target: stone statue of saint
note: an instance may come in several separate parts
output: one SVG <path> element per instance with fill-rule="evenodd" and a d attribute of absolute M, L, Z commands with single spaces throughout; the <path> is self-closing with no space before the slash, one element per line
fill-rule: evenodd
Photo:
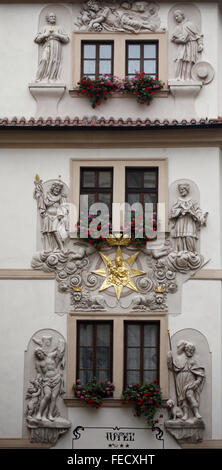
<path fill-rule="evenodd" d="M 57 346 L 53 351 L 49 352 L 44 351 L 41 347 L 36 348 L 35 353 L 35 365 L 37 373 L 37 380 L 41 381 L 42 385 L 42 394 L 38 411 L 35 417 L 36 420 L 47 421 L 55 421 L 59 415 L 56 406 L 57 399 L 61 391 L 62 381 L 61 369 L 63 366 L 62 364 L 65 351 L 65 344 L 60 340 Z"/>
<path fill-rule="evenodd" d="M 175 375 L 175 377 L 178 405 L 182 412 L 180 420 L 185 421 L 189 419 L 201 420 L 202 418 L 199 412 L 200 398 L 200 393 L 203 387 L 205 378 L 205 369 L 197 364 L 193 356 L 195 352 L 195 345 L 186 341 L 180 341 L 177 346 L 177 355 L 175 359 L 173 357 L 172 352 L 168 352 L 168 367 Z"/>
<path fill-rule="evenodd" d="M 45 81 L 54 81 L 58 80 L 58 77 L 61 63 L 62 51 L 62 44 L 66 44 L 69 42 L 69 38 L 67 34 L 63 31 L 62 27 L 56 24 L 56 15 L 52 12 L 46 16 L 47 23 L 44 27 L 42 31 L 37 34 L 34 41 L 38 44 L 43 44 L 43 49 L 38 68 L 36 78 L 36 82 Z"/>
<path fill-rule="evenodd" d="M 53 182 L 49 190 L 45 192 L 42 185 L 41 181 L 37 180 L 35 182 L 35 191 L 34 196 L 37 201 L 37 204 L 42 222 L 41 231 L 43 236 L 44 250 L 47 251 L 51 251 L 56 250 L 65 251 L 64 243 L 67 237 L 68 223 L 67 217 L 68 211 L 64 204 L 67 202 L 67 197 L 63 191 L 63 182 L 58 179 Z"/>
<path fill-rule="evenodd" d="M 203 49 L 203 38 L 201 34 L 200 34 L 196 25 L 185 17 L 184 13 L 180 10 L 176 10 L 174 13 L 174 18 L 177 24 L 172 36 L 171 41 L 177 45 L 178 45 L 178 51 L 176 59 L 177 64 L 176 77 L 179 80 L 191 80 L 191 71 L 194 64 L 198 61 L 199 53 L 201 53 Z"/>
<path fill-rule="evenodd" d="M 194 201 L 189 197 L 190 189 L 190 185 L 187 183 L 182 183 L 178 185 L 178 189 L 180 196 L 177 201 L 173 205 L 170 214 L 170 218 L 173 222 L 172 230 L 171 235 L 174 242 L 174 249 L 179 252 L 182 251 L 188 251 L 196 253 L 197 249 L 196 247 L 196 243 L 198 239 L 198 232 L 201 226 L 206 224 L 208 213 L 203 213 L 199 207 L 198 203 Z"/>

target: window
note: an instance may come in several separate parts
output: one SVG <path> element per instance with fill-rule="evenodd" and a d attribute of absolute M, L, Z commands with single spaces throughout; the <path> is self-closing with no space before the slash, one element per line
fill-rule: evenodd
<path fill-rule="evenodd" d="M 158 76 L 158 42 L 127 42 L 126 47 L 126 75 L 130 76 L 134 76 L 136 72 L 144 72 L 149 75 L 153 77 Z"/>
<path fill-rule="evenodd" d="M 87 76 L 92 80 L 101 75 L 106 74 L 113 74 L 113 42 L 88 42 L 82 41 L 82 51 L 81 76 Z"/>
<path fill-rule="evenodd" d="M 125 385 L 133 383 L 140 383 L 151 382 L 154 380 L 159 380 L 159 322 L 125 322 L 125 365 L 124 369 L 125 373 Z"/>
<path fill-rule="evenodd" d="M 126 202 L 132 205 L 133 203 L 138 202 L 144 206 L 145 203 L 153 203 L 156 211 L 156 205 L 158 201 L 158 168 L 137 168 L 139 167 L 130 168 L 126 167 Z"/>
<path fill-rule="evenodd" d="M 105 379 L 112 380 L 112 341 L 113 343 L 112 334 L 112 322 L 104 321 L 99 322 L 93 321 L 77 321 L 77 376 L 76 378 L 81 380 L 81 384 L 88 384 L 95 376 L 98 381 L 104 381 Z"/>
<path fill-rule="evenodd" d="M 88 195 L 88 207 L 95 203 L 100 202 L 105 203 L 109 208 L 109 213 L 112 213 L 113 187 L 113 168 L 97 168 L 89 167 L 87 168 L 81 168 L 80 175 L 80 195 Z"/>

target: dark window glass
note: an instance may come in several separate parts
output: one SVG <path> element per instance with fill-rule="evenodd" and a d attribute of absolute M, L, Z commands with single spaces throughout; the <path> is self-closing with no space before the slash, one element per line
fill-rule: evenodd
<path fill-rule="evenodd" d="M 126 200 L 129 204 L 133 204 L 135 202 L 140 202 L 144 206 L 145 203 L 154 203 L 154 213 L 157 209 L 158 195 L 158 168 L 126 168 Z"/>
<path fill-rule="evenodd" d="M 137 382 L 141 384 L 147 382 L 151 382 L 155 380 L 159 380 L 159 322 L 125 322 L 125 368 L 124 366 L 125 374 L 125 386 Z"/>
<path fill-rule="evenodd" d="M 93 203 L 100 202 L 105 203 L 108 208 L 110 216 L 111 218 L 112 211 L 113 189 L 113 168 L 81 168 L 80 175 L 80 195 L 88 195 L 88 209 L 90 213 L 90 207 Z M 92 215 L 98 215 L 96 214 L 91 214 Z"/>
<path fill-rule="evenodd" d="M 106 74 L 113 75 L 113 49 L 114 47 L 113 42 L 87 42 L 83 41 L 82 44 L 82 49 L 81 72 L 81 76 L 87 76 L 92 80 L 101 75 Z"/>
<path fill-rule="evenodd" d="M 127 42 L 126 47 L 126 75 L 133 77 L 136 72 L 144 72 L 149 75 L 153 77 L 158 76 L 158 42 Z"/>
<path fill-rule="evenodd" d="M 112 322 L 99 322 L 77 321 L 77 379 L 81 379 L 81 384 L 85 385 L 95 377 L 99 381 L 109 380 L 112 381 L 112 326 Z"/>

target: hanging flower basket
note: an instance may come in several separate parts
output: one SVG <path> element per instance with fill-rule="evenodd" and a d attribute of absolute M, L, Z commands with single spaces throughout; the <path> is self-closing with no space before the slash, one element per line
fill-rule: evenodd
<path fill-rule="evenodd" d="M 139 416 L 144 415 L 148 426 L 154 429 L 158 421 L 154 419 L 157 409 L 165 407 L 165 403 L 163 401 L 160 387 L 157 381 L 154 381 L 153 383 L 141 385 L 140 383 L 129 385 L 122 394 L 123 404 L 131 404 L 134 406 L 135 414 L 134 416 Z"/>
<path fill-rule="evenodd" d="M 90 383 L 84 386 L 81 383 L 79 378 L 74 385 L 74 392 L 76 397 L 88 404 L 93 406 L 98 409 L 103 406 L 103 402 L 104 398 L 110 398 L 113 396 L 113 392 L 115 388 L 113 383 L 108 380 L 98 382 L 95 377 Z"/>

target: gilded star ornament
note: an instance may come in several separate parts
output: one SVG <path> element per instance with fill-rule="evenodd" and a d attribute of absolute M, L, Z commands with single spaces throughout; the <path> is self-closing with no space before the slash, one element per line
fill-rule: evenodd
<path fill-rule="evenodd" d="M 114 260 L 102 253 L 100 255 L 106 267 L 96 270 L 94 270 L 93 273 L 106 278 L 98 291 L 102 291 L 111 287 L 114 287 L 116 295 L 119 301 L 122 291 L 123 287 L 127 287 L 132 290 L 139 292 L 132 278 L 146 274 L 144 271 L 139 270 L 132 268 L 132 266 L 140 252 L 137 252 L 124 260 L 120 246 L 118 246 Z"/>

